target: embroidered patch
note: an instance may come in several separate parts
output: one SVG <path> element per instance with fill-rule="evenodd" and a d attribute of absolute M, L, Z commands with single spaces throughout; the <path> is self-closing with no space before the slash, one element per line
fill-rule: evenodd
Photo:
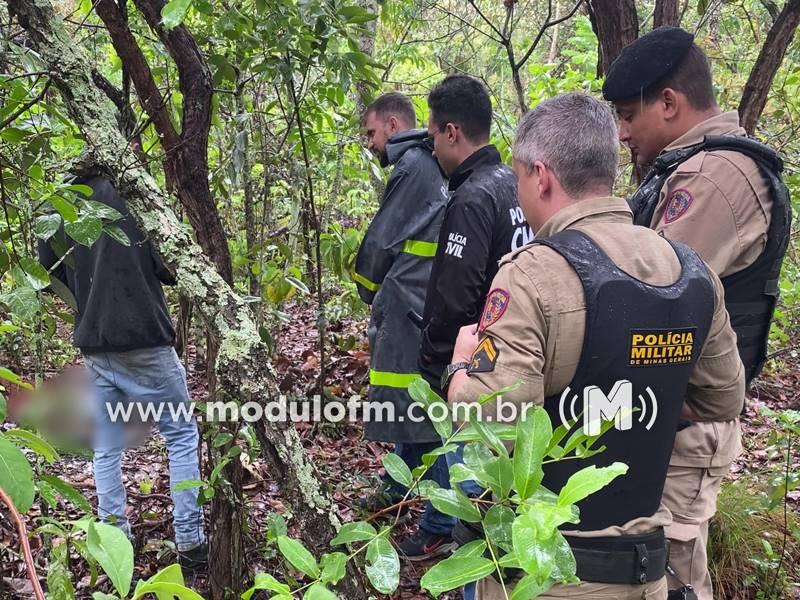
<path fill-rule="evenodd" d="M 474 373 L 489 372 L 493 371 L 499 355 L 499 351 L 496 347 L 491 337 L 485 337 L 481 342 L 472 355 L 471 364 L 467 372 Z"/>
<path fill-rule="evenodd" d="M 667 204 L 664 214 L 664 222 L 667 224 L 674 222 L 686 212 L 693 201 L 693 197 L 689 191 L 685 189 L 678 189 L 673 192 Z"/>
<path fill-rule="evenodd" d="M 680 363 L 687 363 L 692 361 L 695 345 L 696 327 L 669 329 L 630 329 L 629 346 L 629 367 L 674 365 Z"/>
<path fill-rule="evenodd" d="M 510 294 L 505 290 L 499 288 L 495 288 L 489 292 L 486 298 L 479 325 L 479 331 L 483 331 L 489 326 L 499 320 L 508 306 L 510 299 Z"/>

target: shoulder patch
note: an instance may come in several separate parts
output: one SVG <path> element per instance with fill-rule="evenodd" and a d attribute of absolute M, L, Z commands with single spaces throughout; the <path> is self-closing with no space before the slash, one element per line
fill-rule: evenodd
<path fill-rule="evenodd" d="M 499 320 L 507 308 L 510 300 L 510 292 L 500 288 L 495 288 L 489 292 L 486 298 L 479 325 L 479 331 L 482 332 L 489 326 Z"/>
<path fill-rule="evenodd" d="M 491 337 L 486 336 L 481 342 L 473 353 L 470 365 L 468 369 L 468 373 L 480 373 L 493 371 L 499 355 L 499 351 Z"/>
<path fill-rule="evenodd" d="M 679 189 L 674 191 L 668 199 L 663 219 L 665 224 L 672 223 L 682 216 L 689 208 L 693 201 L 693 196 L 687 189 Z"/>

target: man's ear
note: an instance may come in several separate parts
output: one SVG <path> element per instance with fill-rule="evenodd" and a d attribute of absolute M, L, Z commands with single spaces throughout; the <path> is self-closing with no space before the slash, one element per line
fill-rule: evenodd
<path fill-rule="evenodd" d="M 388 118 L 388 123 L 390 135 L 396 133 L 399 129 L 399 122 L 397 118 L 393 115 Z"/>
<path fill-rule="evenodd" d="M 535 161 L 533 165 L 533 171 L 536 175 L 538 179 L 537 183 L 539 195 L 540 198 L 544 198 L 546 193 L 550 191 L 552 187 L 552 179 L 551 181 L 552 174 L 547 169 L 543 162 L 539 161 Z"/>
<path fill-rule="evenodd" d="M 681 105 L 686 99 L 684 95 L 677 92 L 671 88 L 665 88 L 662 92 L 659 100 L 662 104 L 664 118 L 668 120 L 673 119 L 678 115 Z"/>
<path fill-rule="evenodd" d="M 458 128 L 452 123 L 447 123 L 445 133 L 446 131 L 447 138 L 449 143 L 454 144 L 458 141 Z"/>

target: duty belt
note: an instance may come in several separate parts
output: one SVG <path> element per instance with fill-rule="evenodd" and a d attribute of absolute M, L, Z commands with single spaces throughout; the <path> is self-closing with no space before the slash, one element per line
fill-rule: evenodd
<path fill-rule="evenodd" d="M 576 559 L 576 575 L 581 581 L 595 583 L 633 585 L 638 585 L 659 580 L 666 575 L 669 552 L 669 544 L 662 527 L 650 533 L 638 535 L 627 535 L 612 537 L 590 538 L 565 535 Z M 458 521 L 453 532 L 453 538 L 461 545 L 484 537 L 474 524 L 469 524 Z M 506 581 L 513 581 L 524 574 L 516 569 L 505 569 Z"/>

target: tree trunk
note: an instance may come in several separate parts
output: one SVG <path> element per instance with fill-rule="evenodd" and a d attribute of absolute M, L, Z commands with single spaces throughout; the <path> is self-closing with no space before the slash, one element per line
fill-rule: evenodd
<path fill-rule="evenodd" d="M 608 68 L 624 47 L 636 39 L 639 35 L 638 26 L 638 17 L 634 0 L 587 0 L 591 25 L 598 39 L 598 57 L 597 74 L 599 78 L 607 72 Z"/>
<path fill-rule="evenodd" d="M 679 23 L 679 11 L 678 0 L 656 0 L 653 21 L 653 27 L 656 28 L 666 25 L 671 26 L 677 26 Z"/>
<path fill-rule="evenodd" d="M 742 125 L 749 134 L 753 134 L 758 121 L 766 105 L 770 88 L 777 71 L 781 64 L 794 35 L 800 21 L 800 0 L 789 0 L 786 4 L 771 28 L 760 51 L 744 89 L 738 109 Z"/>
<path fill-rule="evenodd" d="M 141 166 L 115 124 L 113 104 L 93 85 L 90 73 L 90 62 L 66 30 L 50 3 L 44 0 L 8 0 L 9 8 L 26 31 L 61 94 L 67 113 L 83 135 L 93 162 L 112 182 L 126 200 L 132 214 L 177 278 L 179 291 L 192 301 L 198 314 L 220 347 L 216 363 L 220 399 L 229 400 L 266 402 L 279 396 L 267 350 L 260 338 L 248 307 L 212 266 L 170 209 L 168 199 L 150 176 Z M 281 486 L 284 498 L 291 508 L 304 541 L 315 549 L 330 540 L 340 524 L 334 505 L 316 477 L 295 429 L 286 423 L 269 423 L 262 418 L 256 425 L 266 466 Z M 366 588 L 360 580 L 351 578 L 344 593 L 350 598 L 367 598 Z"/>

